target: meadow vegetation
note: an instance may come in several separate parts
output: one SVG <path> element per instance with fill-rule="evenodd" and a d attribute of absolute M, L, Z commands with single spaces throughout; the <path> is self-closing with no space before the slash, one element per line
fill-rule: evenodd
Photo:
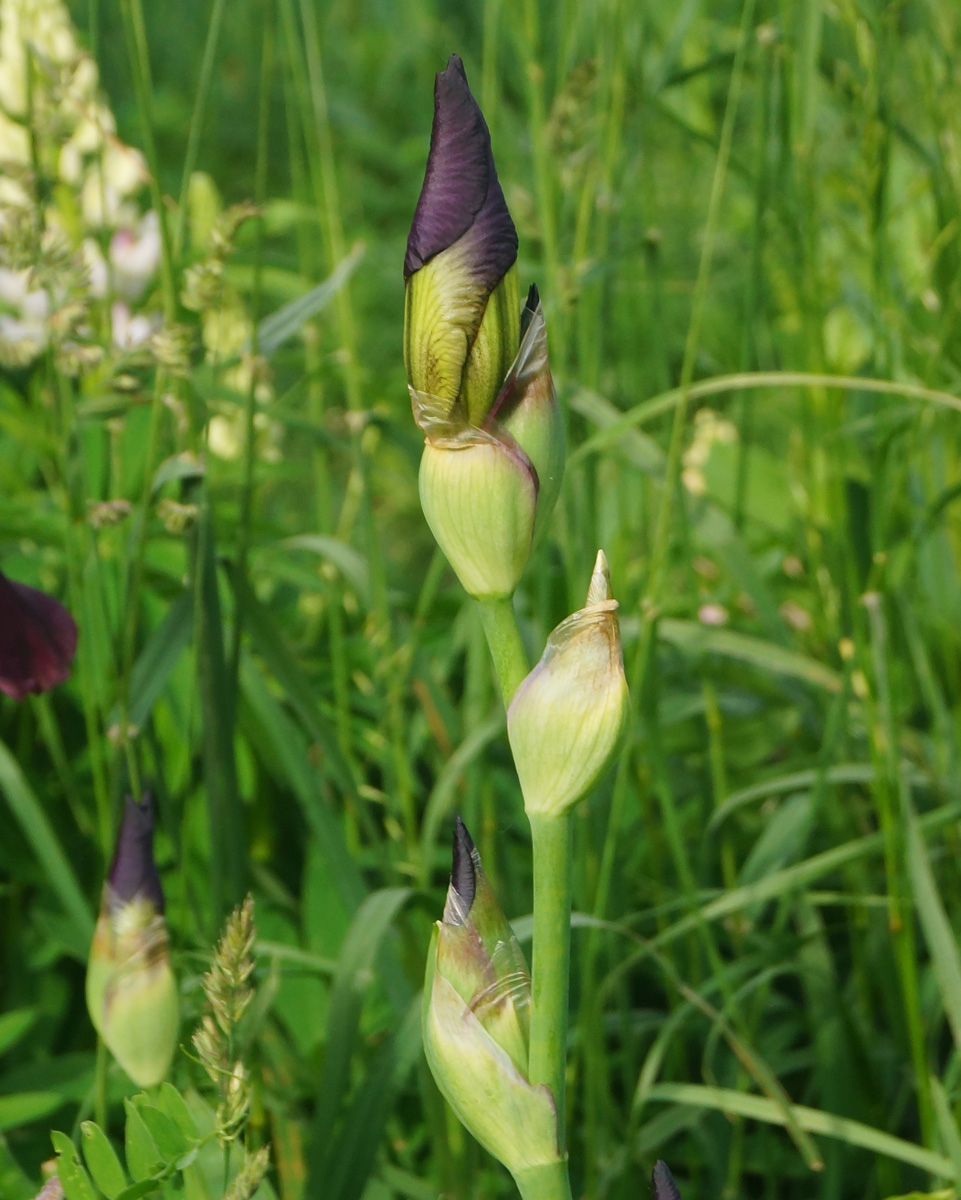
<path fill-rule="evenodd" d="M 91 1119 L 151 1175 L 150 1145 L 163 1140 L 164 1196 L 219 1197 L 231 1090 L 189 1039 L 211 1008 L 208 966 L 228 914 L 251 893 L 257 914 L 250 993 L 222 1055 L 243 1057 L 247 1156 L 271 1148 L 260 1200 L 492 1200 L 513 1194 L 510 1181 L 447 1112 L 422 1059 L 419 997 L 431 924 L 443 910 L 454 816 L 462 813 L 522 945 L 531 937 L 530 839 L 481 621 L 430 538 L 416 493 L 422 436 L 412 420 L 402 357 L 404 247 L 428 152 L 433 74 L 459 52 L 490 125 L 500 179 L 519 234 L 519 281 L 539 285 L 569 449 L 562 492 L 515 599 L 531 661 L 554 626 L 581 605 L 598 546 L 605 548 L 617 599 L 634 715 L 615 769 L 574 817 L 574 919 L 568 1105 L 573 1194 L 615 1200 L 645 1197 L 654 1159 L 667 1159 L 686 1200 L 875 1200 L 961 1188 L 961 481 L 961 10 L 953 0 L 517 0 L 145 5 L 71 1 L 72 35 L 58 0 L 0 0 L 0 571 L 61 598 L 81 630 L 70 682 L 20 703 L 0 695 L 0 1199 L 32 1200 L 45 1162 Z M 88 947 L 126 793 L 151 792 L 182 1033 L 168 1088 L 146 1101 L 98 1042 L 83 1001 Z M 198 1129 L 209 1141 L 180 1175 Z"/>

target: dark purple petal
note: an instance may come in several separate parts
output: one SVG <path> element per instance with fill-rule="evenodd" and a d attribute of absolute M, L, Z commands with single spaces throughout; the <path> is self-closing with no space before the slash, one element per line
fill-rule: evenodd
<path fill-rule="evenodd" d="M 469 912 L 474 900 L 476 889 L 477 853 L 473 842 L 460 816 L 457 815 L 453 840 L 453 853 L 450 885 L 462 900 L 465 911 Z"/>
<path fill-rule="evenodd" d="M 115 853 L 108 876 L 112 902 L 127 903 L 140 896 L 150 900 L 158 913 L 164 912 L 164 897 L 153 855 L 153 816 L 149 796 L 145 795 L 140 802 L 128 795 Z"/>
<path fill-rule="evenodd" d="M 681 1200 L 681 1196 L 670 1170 L 662 1160 L 657 1160 L 652 1175 L 652 1183 L 654 1200 Z"/>
<path fill-rule="evenodd" d="M 446 69 L 435 80 L 435 109 L 425 178 L 410 230 L 404 267 L 405 280 L 430 260 L 472 230 L 471 258 L 479 289 L 491 293 L 513 264 L 517 254 L 517 236 L 496 173 L 487 124 L 468 86 L 461 58 L 452 54 Z"/>
<path fill-rule="evenodd" d="M 77 627 L 72 617 L 60 603 L 45 593 L 8 579 L 0 572 L 0 690 L 17 700 L 23 700 L 27 694 L 46 691 L 68 678 L 77 643 Z"/>

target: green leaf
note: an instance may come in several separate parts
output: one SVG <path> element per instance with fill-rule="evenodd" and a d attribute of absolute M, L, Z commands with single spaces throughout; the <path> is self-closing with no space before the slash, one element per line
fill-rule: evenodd
<path fill-rule="evenodd" d="M 313 1189 L 308 1178 L 307 1195 L 321 1194 L 320 1181 L 324 1200 L 360 1200 L 377 1162 L 377 1150 L 383 1136 L 385 1126 L 399 1092 L 421 1052 L 421 999 L 419 995 L 413 1002 L 397 1032 L 377 1053 L 351 1102 L 334 1142 L 330 1146 L 327 1159 L 319 1171 L 312 1171 Z"/>
<path fill-rule="evenodd" d="M 359 242 L 337 265 L 327 279 L 306 294 L 291 301 L 262 320 L 258 326 L 257 337 L 257 351 L 268 358 L 287 340 L 299 331 L 305 323 L 323 309 L 343 287 L 359 264 L 365 252 L 365 246 Z"/>
<path fill-rule="evenodd" d="M 919 918 L 930 953 L 945 1013 L 957 1050 L 961 1054 L 961 957 L 955 936 L 942 903 L 928 858 L 927 847 L 921 834 L 913 808 L 908 808 L 908 838 L 907 859 Z"/>
<path fill-rule="evenodd" d="M 218 926 L 222 913 L 242 900 L 246 866 L 243 831 L 244 815 L 238 792 L 234 746 L 234 701 L 227 668 L 224 643 L 224 625 L 220 598 L 213 512 L 209 494 L 204 494 L 196 533 L 199 582 L 199 603 L 197 610 L 196 646 L 203 733 L 203 770 L 211 844 L 211 916 Z"/>
<path fill-rule="evenodd" d="M 363 999 L 371 979 L 371 970 L 382 940 L 398 912 L 413 894 L 410 888 L 389 888 L 372 893 L 359 908 L 345 938 L 330 996 L 325 1055 L 313 1125 L 312 1158 L 315 1174 L 330 1152 L 337 1116 L 349 1087 L 351 1061 L 356 1042 Z"/>
<path fill-rule="evenodd" d="M 136 1105 L 127 1098 L 124 1102 L 126 1114 L 125 1139 L 125 1152 L 127 1167 L 136 1182 L 144 1181 L 156 1175 L 163 1167 L 162 1157 Z"/>
<path fill-rule="evenodd" d="M 82 1144 L 85 1163 L 98 1188 L 111 1200 L 116 1200 L 117 1195 L 122 1192 L 127 1185 L 126 1176 L 117 1155 L 105 1133 L 93 1121 L 85 1121 L 81 1123 Z"/>
<path fill-rule="evenodd" d="M 35 1185 L 26 1175 L 8 1148 L 5 1138 L 0 1134 L 0 1195 L 6 1200 L 33 1200 L 37 1190 Z"/>
<path fill-rule="evenodd" d="M 0 1015 L 0 1054 L 4 1054 L 24 1036 L 36 1020 L 38 1013 L 35 1008 L 22 1008 Z"/>
<path fill-rule="evenodd" d="M 696 621 L 665 619 L 658 623 L 658 631 L 662 639 L 691 653 L 715 653 L 745 662 L 772 673 L 798 679 L 833 693 L 840 691 L 842 684 L 841 676 L 823 663 L 765 640 L 732 631 L 705 626 Z"/>
<path fill-rule="evenodd" d="M 206 465 L 202 460 L 188 453 L 183 453 L 169 457 L 160 464 L 155 473 L 151 485 L 151 494 L 155 493 L 166 484 L 175 481 L 196 481 L 202 479 L 206 474 Z"/>
<path fill-rule="evenodd" d="M 13 1094 L 0 1096 L 0 1131 L 14 1129 L 44 1117 L 57 1110 L 64 1102 L 63 1096 L 51 1091 L 38 1091 Z"/>
<path fill-rule="evenodd" d="M 181 655 L 189 644 L 192 635 L 193 607 L 193 594 L 185 590 L 174 600 L 162 622 L 151 634 L 133 666 L 130 684 L 129 719 L 135 725 L 142 727 L 170 677 Z"/>
<path fill-rule="evenodd" d="M 799 1105 L 792 1105 L 791 1109 L 799 1127 L 807 1132 L 826 1136 L 917 1167 L 933 1175 L 948 1178 L 955 1178 L 954 1164 L 949 1158 L 854 1120 Z M 780 1106 L 765 1097 L 712 1086 L 675 1083 L 662 1083 L 654 1086 L 648 1094 L 649 1099 L 697 1107 L 748 1118 L 779 1126 L 786 1125 L 786 1117 Z"/>
<path fill-rule="evenodd" d="M 336 538 L 319 534 L 305 534 L 287 538 L 281 543 L 282 547 L 298 550 L 308 550 L 321 556 L 334 565 L 351 585 L 365 605 L 370 604 L 370 575 L 367 563 L 363 555 L 346 543 Z"/>
<path fill-rule="evenodd" d="M 150 1196 L 158 1196 L 162 1194 L 156 1182 L 156 1181 L 149 1179 L 131 1185 L 118 1195 L 114 1200 L 140 1200 L 141 1197 Z"/>
<path fill-rule="evenodd" d="M 0 790 L 5 796 L 9 807 L 72 923 L 74 930 L 73 948 L 79 958 L 85 959 L 93 935 L 94 923 L 91 911 L 71 865 L 43 808 L 9 749 L 0 741 Z"/>
<path fill-rule="evenodd" d="M 81 1164 L 75 1148 L 70 1138 L 64 1133 L 53 1131 L 50 1137 L 57 1155 L 57 1173 L 63 1188 L 66 1200 L 98 1200 L 98 1195 L 85 1169 Z"/>
<path fill-rule="evenodd" d="M 176 1123 L 165 1113 L 158 1108 L 146 1103 L 139 1103 L 137 1106 L 147 1128 L 167 1164 L 173 1163 L 191 1148 L 190 1142 Z"/>
<path fill-rule="evenodd" d="M 178 1090 L 166 1080 L 161 1084 L 158 1092 L 152 1097 L 155 1101 L 158 1109 L 174 1122 L 178 1128 L 189 1141 L 194 1141 L 200 1136 L 196 1123 L 185 1101 Z"/>

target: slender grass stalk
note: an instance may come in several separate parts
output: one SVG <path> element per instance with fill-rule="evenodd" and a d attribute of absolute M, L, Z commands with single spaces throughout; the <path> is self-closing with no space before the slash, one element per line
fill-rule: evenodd
<path fill-rule="evenodd" d="M 256 443 L 257 371 L 253 368 L 245 400 L 245 446 L 242 492 L 236 546 L 238 576 L 246 582 L 253 515 L 256 466 Z M 261 208 L 266 198 L 268 140 L 269 136 L 270 94 L 274 62 L 274 27 L 272 5 L 268 5 L 264 27 L 264 37 L 261 61 L 260 95 L 254 193 L 255 204 Z M 254 256 L 254 283 L 251 299 L 251 355 L 258 356 L 258 328 L 261 312 L 264 223 L 261 215 L 258 219 Z M 235 693 L 238 677 L 244 612 L 242 603 L 238 600 L 236 607 L 230 663 Z"/>
<path fill-rule="evenodd" d="M 195 100 L 191 118 L 183 166 L 176 222 L 172 242 L 173 255 L 178 259 L 182 251 L 187 219 L 187 198 L 190 180 L 196 165 L 204 113 L 213 72 L 225 5 L 225 0 L 214 0 L 207 33 Z M 270 12 L 265 15 L 265 29 L 270 29 Z"/>

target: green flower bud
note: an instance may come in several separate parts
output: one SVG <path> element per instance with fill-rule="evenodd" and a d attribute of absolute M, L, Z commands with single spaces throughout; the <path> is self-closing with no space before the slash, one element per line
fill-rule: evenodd
<path fill-rule="evenodd" d="M 425 445 L 419 476 L 420 499 L 426 520 L 466 591 L 475 598 L 510 597 L 518 583 L 529 556 L 537 505 L 537 478 L 526 455 L 512 442 L 477 431 L 468 431 L 455 438 Z"/>
<path fill-rule="evenodd" d="M 86 997 L 91 1021 L 120 1065 L 139 1087 L 157 1085 L 167 1074 L 176 1047 L 179 1022 L 179 1002 L 176 982 L 170 965 L 163 896 L 152 853 L 152 815 L 147 797 L 140 803 L 129 797 L 114 858 L 105 888 L 88 962 Z"/>
<path fill-rule="evenodd" d="M 436 397 L 411 389 L 415 418 L 427 437 L 420 472 L 420 499 L 428 524 L 467 592 L 477 599 L 509 597 L 523 574 L 535 535 L 543 528 L 556 500 L 562 479 L 564 459 L 564 430 L 548 363 L 545 324 L 536 288 L 532 287 L 522 321 L 524 333 L 519 350 L 483 429 L 461 424 Z"/>
<path fill-rule="evenodd" d="M 454 1112 L 473 1136 L 516 1176 L 558 1161 L 556 1114 L 549 1089 L 528 1082 L 530 980 L 520 948 L 494 897 L 466 828 L 458 817 L 454 841 L 453 869 L 443 920 L 436 925 L 428 957 L 425 985 L 423 1017 L 425 1053 L 435 1080 Z"/>
<path fill-rule="evenodd" d="M 611 763 L 630 713 L 630 700 L 624 669 L 617 617 L 617 602 L 612 599 L 606 557 L 599 550 L 585 607 L 562 622 L 551 634 L 540 662 L 520 685 L 508 709 L 509 739 L 528 814 L 561 815 L 584 797 Z"/>

